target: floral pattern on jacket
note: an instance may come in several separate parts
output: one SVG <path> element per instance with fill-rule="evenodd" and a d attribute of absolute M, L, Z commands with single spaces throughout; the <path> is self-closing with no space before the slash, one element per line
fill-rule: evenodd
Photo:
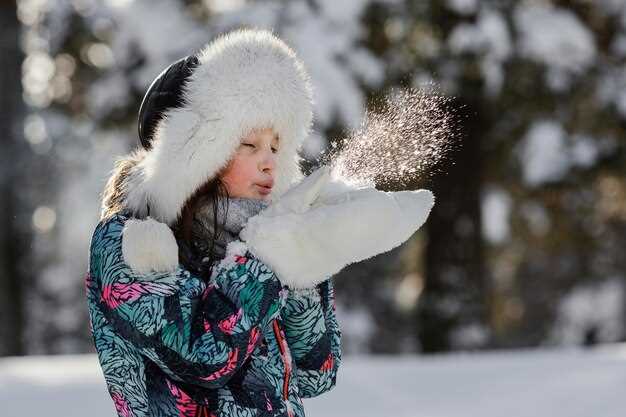
<path fill-rule="evenodd" d="M 91 241 L 89 271 L 86 278 L 87 300 L 93 339 L 109 392 L 119 417 L 136 417 L 305 416 L 301 399 L 319 395 L 334 387 L 341 358 L 340 331 L 335 314 L 334 291 L 331 278 L 310 290 L 290 291 L 268 267 L 246 249 L 217 264 L 208 283 L 179 266 L 173 273 L 156 272 L 138 275 L 125 264 L 122 255 L 122 233 L 127 216 L 118 214 L 97 224 Z"/>

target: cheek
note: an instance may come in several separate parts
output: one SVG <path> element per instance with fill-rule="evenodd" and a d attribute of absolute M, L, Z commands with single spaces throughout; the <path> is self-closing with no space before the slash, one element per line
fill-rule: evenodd
<path fill-rule="evenodd" d="M 227 184 L 231 193 L 235 193 L 244 190 L 250 186 L 253 179 L 251 165 L 248 160 L 241 158 L 235 158 L 226 168 L 221 177 L 223 181 Z"/>

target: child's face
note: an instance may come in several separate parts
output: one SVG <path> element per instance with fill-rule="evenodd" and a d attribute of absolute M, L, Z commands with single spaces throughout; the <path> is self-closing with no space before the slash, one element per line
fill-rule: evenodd
<path fill-rule="evenodd" d="M 227 165 L 221 172 L 220 177 L 225 184 L 231 197 L 243 197 L 256 199 L 269 200 L 269 195 L 273 186 L 277 155 L 279 144 L 279 138 L 272 128 L 266 128 L 252 130 L 247 136 L 243 138 L 236 152 Z"/>

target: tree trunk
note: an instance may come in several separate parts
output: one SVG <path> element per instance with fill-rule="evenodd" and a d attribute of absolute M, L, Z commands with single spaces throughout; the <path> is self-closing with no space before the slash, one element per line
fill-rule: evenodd
<path fill-rule="evenodd" d="M 458 98 L 453 105 L 454 111 L 460 114 L 463 132 L 458 142 L 460 146 L 454 146 L 441 173 L 430 185 L 435 195 L 436 202 L 427 222 L 428 240 L 425 257 L 425 287 L 419 301 L 417 312 L 418 337 L 422 352 L 427 353 L 479 347 L 485 343 L 487 316 L 486 304 L 483 299 L 485 295 L 485 278 L 482 251 L 480 203 L 481 167 L 481 131 L 484 124 L 479 118 L 476 104 Z"/>
<path fill-rule="evenodd" d="M 20 162 L 24 156 L 21 123 L 23 113 L 21 81 L 21 73 L 22 55 L 19 44 L 20 24 L 18 20 L 15 1 L 1 2 L 0 9 L 0 54 L 3 58 L 3 64 L 0 73 L 0 132 L 2 132 L 2 148 L 0 155 L 0 356 L 21 355 L 25 352 L 23 338 L 23 291 L 22 284 L 26 279 L 22 275 L 20 266 L 28 248 L 24 232 L 26 228 L 20 226 L 20 220 L 18 194 Z"/>

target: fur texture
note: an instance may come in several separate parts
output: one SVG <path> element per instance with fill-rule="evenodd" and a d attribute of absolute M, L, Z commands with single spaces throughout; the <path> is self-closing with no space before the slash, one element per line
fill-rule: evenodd
<path fill-rule="evenodd" d="M 158 222 L 151 218 L 148 218 L 144 220 L 128 219 L 124 225 L 122 243 L 122 252 L 125 263 L 135 271 L 142 274 L 154 271 L 163 272 L 170 272 L 175 271 L 178 265 L 178 247 L 174 236 L 170 228 L 163 223 Z"/>
<path fill-rule="evenodd" d="M 213 278 L 224 270 L 228 270 L 236 266 L 236 256 L 245 257 L 248 247 L 244 242 L 237 240 L 228 243 L 225 256 L 217 265 L 213 270 L 211 278 L 213 281 Z"/>
<path fill-rule="evenodd" d="M 282 283 L 294 289 L 312 287 L 338 272 L 346 266 L 390 250 L 405 242 L 426 220 L 434 204 L 434 195 L 428 190 L 385 192 L 370 188 L 362 188 L 338 194 L 334 192 L 321 193 L 324 197 L 316 201 L 307 212 L 300 213 L 289 211 L 268 217 L 264 211 L 250 218 L 240 235 L 253 253 L 274 271 Z"/>
<path fill-rule="evenodd" d="M 145 156 L 147 152 L 144 148 L 138 148 L 128 154 L 117 159 L 102 193 L 101 219 L 109 218 L 113 215 L 127 209 L 127 194 L 130 187 L 134 184 L 138 183 L 138 180 L 133 178 L 141 171 L 136 168 L 138 164 Z"/>
<path fill-rule="evenodd" d="M 278 133 L 280 142 L 275 175 L 275 183 L 271 196 L 274 200 L 287 190 L 291 184 L 302 179 L 297 151 L 310 131 L 312 120 L 312 92 L 309 77 L 293 50 L 271 32 L 264 30 L 240 29 L 220 36 L 203 48 L 198 55 L 200 63 L 185 85 L 183 96 L 186 104 L 183 108 L 175 108 L 166 112 L 155 131 L 153 147 L 128 174 L 126 205 L 136 217 L 144 218 L 147 214 L 171 226 L 176 220 L 184 204 L 194 191 L 224 168 L 244 136 L 253 128 L 272 127 Z"/>

